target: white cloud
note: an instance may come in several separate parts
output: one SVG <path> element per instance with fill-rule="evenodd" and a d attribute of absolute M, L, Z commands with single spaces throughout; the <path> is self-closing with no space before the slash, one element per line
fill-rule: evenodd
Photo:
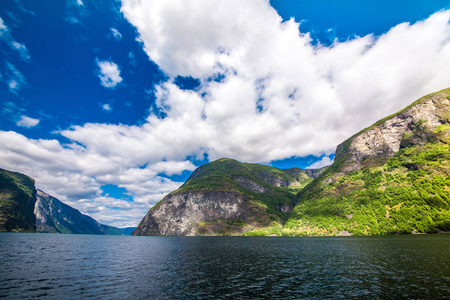
<path fill-rule="evenodd" d="M 6 68 L 3 76 L 0 77 L 0 81 L 4 82 L 8 85 L 9 91 L 15 94 L 26 85 L 26 80 L 22 73 L 18 71 L 16 67 L 12 64 L 8 62 L 6 62 Z"/>
<path fill-rule="evenodd" d="M 321 159 L 321 160 L 314 163 L 307 167 L 305 168 L 308 169 L 319 169 L 323 167 L 331 165 L 334 162 L 328 157 L 326 156 Z"/>
<path fill-rule="evenodd" d="M 40 121 L 39 119 L 30 118 L 30 117 L 23 115 L 20 118 L 20 120 L 16 122 L 17 126 L 29 128 L 34 127 L 38 125 Z"/>
<path fill-rule="evenodd" d="M 28 50 L 26 46 L 22 43 L 15 41 L 11 34 L 9 29 L 4 22 L 2 18 L 0 18 L 0 40 L 1 40 L 7 44 L 9 48 L 18 53 L 23 61 L 28 62 L 30 61 L 30 55 Z"/>
<path fill-rule="evenodd" d="M 139 165 L 131 165 L 122 157 L 108 157 L 101 154 L 92 152 L 89 148 L 82 147 L 77 144 L 67 145 L 61 145 L 57 140 L 37 140 L 29 139 L 17 133 L 0 131 L 0 167 L 6 169 L 24 173 L 36 179 L 36 186 L 66 203 L 93 217 L 101 222 L 111 224 L 115 226 L 136 226 L 151 206 L 160 200 L 168 193 L 178 188 L 181 184 L 159 176 L 160 173 L 171 174 L 180 174 L 184 169 L 191 170 L 195 168 L 190 162 L 170 161 L 154 163 L 150 161 L 146 168 L 139 167 Z M 102 196 L 102 185 L 113 184 L 126 189 L 129 194 L 134 198 L 134 202 Z"/>
<path fill-rule="evenodd" d="M 340 142 L 371 123 L 402 108 L 422 95 L 447 87 L 450 81 L 450 73 L 446 72 L 450 64 L 450 11 L 439 12 L 425 20 L 412 25 L 405 23 L 398 25 L 379 37 L 368 36 L 355 38 L 345 42 L 336 42 L 330 47 L 312 45 L 309 34 L 299 32 L 299 24 L 292 19 L 285 23 L 267 1 L 226 1 L 222 2 L 176 1 L 135 1 L 123 0 L 121 10 L 130 23 L 136 27 L 147 54 L 165 72 L 173 78 L 178 75 L 199 78 L 202 83 L 199 91 L 188 97 L 196 100 L 185 101 L 187 92 L 178 90 L 168 82 L 161 85 L 157 93 L 159 105 L 168 115 L 163 121 L 148 119 L 153 129 L 181 130 L 187 137 L 191 128 L 199 129 L 189 138 L 188 146 L 195 144 L 209 153 L 211 158 L 227 156 L 247 161 L 269 161 L 294 156 L 331 154 Z M 227 77 L 220 83 L 207 79 L 221 73 Z M 196 150 L 180 145 L 172 145 L 181 149 Z"/>
<path fill-rule="evenodd" d="M 267 1 L 232 1 L 210 2 L 186 1 L 123 1 L 122 10 L 129 22 L 137 28 L 146 53 L 170 78 L 155 88 L 156 105 L 141 125 L 88 124 L 73 126 L 58 133 L 73 143 L 63 146 L 55 140 L 32 140 L 13 132 L 0 132 L 0 167 L 25 173 L 36 179 L 38 187 L 99 220 L 119 226 L 138 223 L 150 207 L 181 184 L 158 175 L 162 173 L 169 175 L 195 169 L 187 157 L 201 159 L 206 152 L 210 159 L 229 157 L 248 162 L 265 162 L 295 156 L 331 154 L 340 142 L 372 123 L 404 107 L 423 95 L 447 87 L 450 81 L 450 11 L 439 12 L 416 24 L 400 24 L 381 36 L 357 37 L 345 42 L 336 42 L 330 47 L 312 45 L 308 33 L 300 33 L 295 19 L 284 23 Z M 114 87 L 122 81 L 119 67 L 112 61 L 97 61 L 101 83 L 106 87 Z M 101 185 L 113 184 L 125 189 L 135 199 L 132 204 L 123 200 L 102 196 Z M 176 75 L 198 77 L 202 83 L 196 91 L 182 90 L 173 83 Z M 209 79 L 220 74 L 225 78 L 219 82 Z M 326 156 L 317 165 L 331 163 Z"/>
<path fill-rule="evenodd" d="M 7 32 L 8 32 L 8 29 L 4 22 L 2 18 L 0 16 L 0 36 L 1 36 Z"/>
<path fill-rule="evenodd" d="M 123 79 L 120 75 L 120 70 L 118 66 L 118 65 L 111 61 L 99 61 L 97 58 L 97 64 L 99 68 L 98 72 L 98 76 L 100 79 L 102 87 L 103 86 L 107 88 L 112 88 L 116 87 L 119 83 L 121 83 Z"/>
<path fill-rule="evenodd" d="M 120 32 L 115 28 L 113 28 L 111 27 L 110 29 L 112 37 L 113 37 L 118 41 L 122 39 L 122 36 Z"/>
<path fill-rule="evenodd" d="M 101 104 L 102 110 L 109 112 L 111 112 L 113 109 L 110 104 L 106 103 L 107 104 Z"/>
<path fill-rule="evenodd" d="M 13 43 L 12 41 L 12 47 L 16 49 L 16 51 L 18 51 L 22 60 L 28 62 L 30 59 L 30 55 L 28 50 L 25 45 L 14 41 Z"/>

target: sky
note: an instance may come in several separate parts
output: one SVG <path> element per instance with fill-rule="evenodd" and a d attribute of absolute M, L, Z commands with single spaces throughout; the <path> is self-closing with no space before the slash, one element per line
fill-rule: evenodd
<path fill-rule="evenodd" d="M 120 227 L 136 226 L 150 208 L 166 195 L 179 187 L 198 166 L 223 157 L 282 168 L 319 168 L 332 163 L 337 145 L 374 122 L 401 109 L 424 95 L 450 86 L 450 4 L 446 1 L 354 1 L 234 0 L 228 1 L 184 0 L 175 1 L 97 0 L 2 0 L 0 4 L 0 168 L 23 173 L 35 179 L 37 187 L 104 224 Z"/>

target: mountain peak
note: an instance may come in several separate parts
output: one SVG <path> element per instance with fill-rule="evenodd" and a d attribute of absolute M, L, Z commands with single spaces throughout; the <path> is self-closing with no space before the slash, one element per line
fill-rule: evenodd
<path fill-rule="evenodd" d="M 339 171 L 338 175 L 347 174 L 353 171 L 358 170 L 365 166 L 378 166 L 383 164 L 403 147 L 415 144 L 424 144 L 430 140 L 438 138 L 438 134 L 433 132 L 438 126 L 449 123 L 448 109 L 450 102 L 450 88 L 423 97 L 413 103 L 399 112 L 381 120 L 348 139 L 341 144 L 337 146 L 335 159 L 335 163 L 333 167 Z"/>
<path fill-rule="evenodd" d="M 242 163 L 232 159 L 223 158 L 206 164 L 198 168 L 179 189 L 171 193 L 151 209 L 141 222 L 133 235 L 204 235 L 227 234 L 240 234 L 249 231 L 253 228 L 266 227 L 274 223 L 281 226 L 288 217 L 295 204 L 295 193 L 308 183 L 312 181 L 311 177 L 302 172 L 295 176 L 276 168 L 258 164 Z"/>

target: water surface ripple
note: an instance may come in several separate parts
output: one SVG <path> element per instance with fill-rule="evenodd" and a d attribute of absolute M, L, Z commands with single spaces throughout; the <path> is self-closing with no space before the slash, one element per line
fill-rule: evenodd
<path fill-rule="evenodd" d="M 19 298 L 70 299 L 88 298 L 105 299 L 329 299 L 450 299 L 450 235 L 393 236 L 383 237 L 250 238 L 242 237 L 147 237 L 0 233 L 0 298 L 15 299 Z"/>

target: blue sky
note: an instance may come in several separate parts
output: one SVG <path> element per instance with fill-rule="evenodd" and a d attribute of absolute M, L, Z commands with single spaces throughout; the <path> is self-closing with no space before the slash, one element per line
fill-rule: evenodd
<path fill-rule="evenodd" d="M 337 144 L 377 120 L 402 108 L 422 95 L 449 86 L 450 76 L 445 71 L 449 65 L 449 1 L 263 1 L 184 1 L 165 4 L 161 1 L 134 2 L 130 1 L 46 0 L 41 1 L 7 0 L 0 3 L 0 167 L 25 173 L 36 179 L 37 186 L 104 223 L 119 226 L 134 226 L 151 206 L 182 183 L 197 166 L 220 157 L 230 157 L 241 161 L 263 163 L 282 168 L 319 166 L 331 164 Z"/>

